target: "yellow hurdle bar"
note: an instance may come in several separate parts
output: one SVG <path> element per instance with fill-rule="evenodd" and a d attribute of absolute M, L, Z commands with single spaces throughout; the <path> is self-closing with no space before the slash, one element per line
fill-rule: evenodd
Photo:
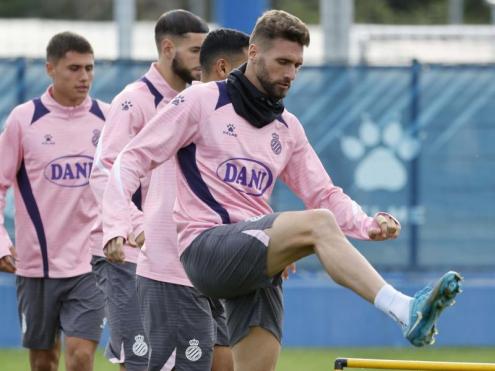
<path fill-rule="evenodd" d="M 478 363 L 456 362 L 445 362 L 401 360 L 368 359 L 352 358 L 338 358 L 335 362 L 334 371 L 343 370 L 346 368 L 364 368 L 398 370 L 430 370 L 453 371 L 495 371 L 495 363 Z"/>

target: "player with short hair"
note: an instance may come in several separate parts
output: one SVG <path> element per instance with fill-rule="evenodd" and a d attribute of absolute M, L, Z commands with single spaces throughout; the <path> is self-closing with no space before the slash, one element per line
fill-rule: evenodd
<path fill-rule="evenodd" d="M 103 212 L 105 225 L 104 240 L 109 247 L 121 243 L 133 228 L 125 217 L 131 193 L 137 186 L 139 178 L 153 168 L 175 156 L 178 164 L 177 199 L 173 215 L 178 226 L 179 254 L 188 276 L 195 287 L 207 296 L 225 299 L 235 367 L 237 371 L 271 370 L 275 368 L 280 349 L 283 307 L 280 275 L 284 268 L 309 254 L 316 254 L 325 270 L 334 281 L 350 289 L 392 317 L 402 326 L 404 335 L 412 344 L 420 346 L 432 343 L 436 332 L 435 323 L 442 310 L 452 303 L 460 287 L 460 276 L 453 271 L 444 275 L 433 289 L 422 290 L 413 298 L 398 292 L 381 277 L 345 236 L 367 240 L 384 240 L 398 237 L 401 225 L 390 215 L 382 212 L 370 217 L 332 181 L 310 144 L 298 119 L 285 109 L 282 101 L 303 62 L 303 48 L 309 44 L 309 32 L 306 25 L 296 17 L 284 11 L 270 10 L 259 18 L 251 35 L 247 64 L 231 73 L 226 81 L 193 86 L 181 93 L 180 100 L 162 109 L 124 149 L 115 164 L 104 195 Z M 273 213 L 268 201 L 277 178 L 285 182 L 305 203 L 307 211 Z"/>
<path fill-rule="evenodd" d="M 94 355 L 103 327 L 104 313 L 104 295 L 96 286 L 96 281 L 90 265 L 90 245 L 101 245 L 101 233 L 90 232 L 97 215 L 97 204 L 88 185 L 95 150 L 108 106 L 88 95 L 93 80 L 94 66 L 94 54 L 90 43 L 82 36 L 69 32 L 63 32 L 53 36 L 47 46 L 46 70 L 53 82 L 42 96 L 15 107 L 7 119 L 0 141 L 0 208 L 3 212 L 6 191 L 13 184 L 16 210 L 15 221 L 16 247 L 15 251 L 0 218 L 0 270 L 16 273 L 18 308 L 22 331 L 23 346 L 29 349 L 31 370 L 58 370 L 61 345 L 60 332 L 64 333 L 66 370 L 92 370 Z"/>
<path fill-rule="evenodd" d="M 187 320 L 187 316 L 194 316 L 198 306 L 194 297 L 198 295 L 196 290 L 192 289 L 178 258 L 176 227 L 172 219 L 172 210 L 175 197 L 175 167 L 172 161 L 153 171 L 144 214 L 146 242 L 137 260 L 137 274 L 139 301 L 144 319 L 145 329 L 150 339 L 151 348 L 156 350 L 150 361 L 150 369 L 159 369 L 166 360 L 168 367 L 175 364 L 177 368 L 185 367 L 191 370 L 193 366 L 187 356 L 187 349 L 204 349 L 205 345 L 193 338 L 188 339 L 184 347 L 178 349 L 179 354 L 177 364 L 175 355 L 169 358 L 170 352 L 178 346 L 175 336 L 196 332 L 188 328 L 181 330 L 180 327 L 190 323 L 190 327 L 201 327 L 212 322 L 199 315 L 198 319 Z M 212 79 L 224 79 L 231 68 L 245 61 L 249 37 L 241 32 L 233 30 L 218 29 L 209 33 L 202 45 L 200 55 L 203 82 L 206 75 Z M 228 344 L 228 335 L 226 327 L 224 309 L 219 301 L 211 300 L 211 308 L 215 320 L 216 334 L 212 370 L 225 371 L 233 370 L 232 356 Z M 119 261 L 122 254 L 119 249 L 111 254 L 107 251 L 110 260 Z M 206 363 L 202 360 L 198 364 L 198 368 L 204 368 Z M 156 195 L 166 194 L 165 198 L 157 199 Z M 224 48 L 219 48 L 220 44 L 229 46 Z M 189 299 L 184 299 L 184 295 L 191 295 Z M 178 294 L 182 296 L 173 301 Z M 203 63 L 207 58 L 208 64 Z M 200 322 L 201 326 L 195 325 Z"/>
<path fill-rule="evenodd" d="M 225 28 L 220 28 L 210 32 L 203 43 L 200 54 L 200 64 L 202 69 L 201 82 L 207 82 L 220 80 L 224 80 L 233 69 L 246 62 L 247 58 L 247 51 L 249 44 L 249 35 L 237 30 Z"/>
<path fill-rule="evenodd" d="M 135 207 L 128 216 L 135 226 L 134 232 L 137 244 L 142 245 L 146 234 L 146 245 L 141 252 L 128 244 L 118 251 L 98 249 L 94 251 L 93 265 L 107 294 L 111 339 L 106 351 L 107 357 L 116 359 L 129 370 L 147 366 L 151 370 L 173 367 L 191 369 L 204 369 L 210 366 L 213 346 L 213 322 L 208 299 L 195 290 L 191 290 L 191 285 L 178 258 L 176 228 L 171 216 L 175 191 L 175 166 L 172 161 L 143 176 L 133 200 L 142 199 L 144 214 Z M 155 114 L 157 110 L 169 102 L 190 83 L 200 79 L 201 69 L 199 61 L 200 49 L 209 27 L 201 18 L 185 10 L 174 10 L 161 15 L 155 26 L 155 39 L 158 51 L 158 59 L 141 79 L 128 85 L 113 100 L 98 150 L 96 164 L 91 179 L 91 185 L 97 198 L 101 200 L 108 177 L 108 173 L 118 154 Z M 156 194 L 165 191 L 171 196 L 166 205 L 156 202 Z M 185 353 L 193 341 L 203 353 L 192 352 L 192 361 L 186 358 Z M 171 355 L 177 346 L 178 354 L 176 359 Z M 140 352 L 134 351 L 138 345 Z"/>

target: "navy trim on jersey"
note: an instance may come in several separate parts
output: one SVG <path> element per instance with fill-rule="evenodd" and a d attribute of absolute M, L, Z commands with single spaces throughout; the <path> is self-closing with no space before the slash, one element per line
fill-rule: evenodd
<path fill-rule="evenodd" d="M 94 99 L 92 99 L 92 105 L 90 109 L 91 114 L 92 113 L 103 121 L 105 121 L 105 117 L 99 106 L 98 102 Z"/>
<path fill-rule="evenodd" d="M 146 77 L 142 77 L 140 80 L 144 82 L 147 86 L 150 92 L 154 97 L 154 102 L 156 108 L 162 100 L 163 98 L 163 96 L 154 86 Z"/>
<path fill-rule="evenodd" d="M 231 103 L 231 100 L 228 94 L 227 89 L 226 81 L 218 81 L 216 83 L 218 87 L 219 91 L 219 95 L 217 103 L 215 109 L 216 110 L 226 105 Z"/>
<path fill-rule="evenodd" d="M 34 225 L 39 242 L 42 257 L 43 267 L 43 274 L 44 278 L 49 278 L 49 273 L 48 258 L 46 237 L 42 221 L 38 207 L 35 199 L 32 190 L 23 159 L 16 177 L 20 192 L 28 213 Z"/>
<path fill-rule="evenodd" d="M 132 196 L 132 201 L 137 208 L 141 211 L 142 211 L 142 191 L 141 184 L 136 191 Z"/>
<path fill-rule="evenodd" d="M 283 118 L 282 115 L 279 115 L 276 119 L 283 124 L 288 128 L 288 124 L 286 122 Z"/>
<path fill-rule="evenodd" d="M 35 123 L 38 120 L 50 112 L 45 106 L 42 102 L 40 98 L 36 98 L 32 100 L 32 101 L 35 107 L 35 109 L 31 120 L 31 124 Z"/>
<path fill-rule="evenodd" d="M 177 153 L 178 162 L 182 172 L 185 177 L 188 184 L 191 189 L 196 196 L 205 203 L 219 215 L 223 224 L 231 224 L 230 217 L 226 209 L 216 201 L 202 178 L 196 162 L 196 145 L 193 143 L 188 146 L 179 150 Z"/>

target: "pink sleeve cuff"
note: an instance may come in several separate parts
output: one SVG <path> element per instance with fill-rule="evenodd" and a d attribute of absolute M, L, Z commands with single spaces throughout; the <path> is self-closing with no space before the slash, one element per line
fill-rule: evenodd
<path fill-rule="evenodd" d="M 4 257 L 4 256 L 11 255 L 9 248 L 13 246 L 13 245 L 9 237 L 7 236 L 1 236 L 0 234 L 0 259 Z"/>
<path fill-rule="evenodd" d="M 108 231 L 104 231 L 102 242 L 102 246 L 105 247 L 108 242 L 113 239 L 119 237 L 123 237 L 126 242 L 127 238 L 130 233 L 131 229 L 129 228 L 130 229 L 124 231 L 123 229 L 122 229 L 115 228 Z"/>

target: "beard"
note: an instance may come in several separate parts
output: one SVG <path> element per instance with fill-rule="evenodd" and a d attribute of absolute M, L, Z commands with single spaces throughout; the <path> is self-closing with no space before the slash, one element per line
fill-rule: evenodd
<path fill-rule="evenodd" d="M 181 58 L 177 55 L 173 58 L 172 65 L 172 69 L 173 73 L 180 77 L 183 81 L 189 84 L 191 84 L 193 80 L 199 80 L 193 74 L 191 70 L 185 67 L 183 63 Z"/>
<path fill-rule="evenodd" d="M 256 72 L 256 76 L 261 85 L 269 97 L 275 100 L 279 100 L 285 97 L 290 87 L 291 80 L 285 79 L 275 80 L 270 78 L 268 70 L 266 67 L 266 63 L 264 58 L 260 58 L 256 65 L 257 67 Z M 286 90 L 276 84 L 280 84 L 278 83 L 288 84 L 289 87 Z"/>

